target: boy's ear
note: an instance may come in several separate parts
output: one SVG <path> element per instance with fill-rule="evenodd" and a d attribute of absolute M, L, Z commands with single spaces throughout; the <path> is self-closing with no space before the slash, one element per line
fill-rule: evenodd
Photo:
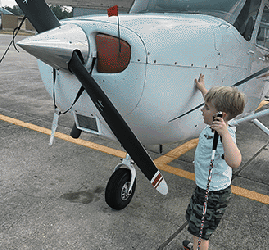
<path fill-rule="evenodd" d="M 227 120 L 228 118 L 228 114 L 224 112 L 222 112 L 222 116 L 223 120 Z"/>

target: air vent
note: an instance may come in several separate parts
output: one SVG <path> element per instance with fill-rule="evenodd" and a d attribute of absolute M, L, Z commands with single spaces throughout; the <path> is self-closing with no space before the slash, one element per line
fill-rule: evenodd
<path fill-rule="evenodd" d="M 89 132 L 98 134 L 100 133 L 99 126 L 99 122 L 97 118 L 93 116 L 90 117 L 75 113 L 74 114 L 77 126 L 77 128 L 85 132 Z"/>

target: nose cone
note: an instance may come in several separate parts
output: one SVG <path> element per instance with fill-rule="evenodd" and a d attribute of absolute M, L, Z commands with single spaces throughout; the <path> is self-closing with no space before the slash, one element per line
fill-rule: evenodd
<path fill-rule="evenodd" d="M 88 58 L 89 52 L 89 45 L 88 41 L 87 36 L 83 30 L 78 26 L 74 24 L 66 24 L 51 30 L 23 40 L 17 43 L 18 45 L 32 55 L 53 67 L 53 68 L 60 69 L 68 70 L 68 63 L 72 56 L 72 52 L 79 49 L 85 62 Z"/>

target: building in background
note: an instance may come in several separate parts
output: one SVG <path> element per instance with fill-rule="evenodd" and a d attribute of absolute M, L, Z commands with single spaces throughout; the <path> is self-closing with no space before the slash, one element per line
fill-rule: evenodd
<path fill-rule="evenodd" d="M 56 5 L 69 6 L 73 8 L 73 17 L 85 15 L 101 14 L 105 14 L 107 13 L 107 9 L 115 5 L 118 5 L 119 11 L 119 13 L 128 13 L 134 1 L 135 0 L 46 0 L 46 3 Z"/>
<path fill-rule="evenodd" d="M 2 29 L 2 21 L 3 17 L 1 16 L 6 15 L 13 15 L 10 11 L 6 10 L 1 7 L 0 8 L 0 29 Z"/>
<path fill-rule="evenodd" d="M 102 14 L 107 14 L 107 9 L 117 4 L 119 9 L 119 14 L 128 13 L 134 1 L 135 0 L 45 0 L 47 4 L 69 6 L 73 8 L 73 17 L 87 15 Z M 19 25 L 23 17 L 21 16 L 16 16 L 7 10 L 0 8 L 0 29 L 11 31 Z M 20 30 L 26 31 L 35 32 L 35 30 L 27 18 Z"/>
<path fill-rule="evenodd" d="M 21 22 L 23 18 L 23 16 L 17 16 L 12 13 L 6 9 L 0 8 L 0 30 L 8 31 L 12 31 L 17 27 L 18 27 Z M 35 32 L 35 29 L 30 22 L 26 19 L 23 24 L 21 28 L 21 30 L 29 32 Z"/>

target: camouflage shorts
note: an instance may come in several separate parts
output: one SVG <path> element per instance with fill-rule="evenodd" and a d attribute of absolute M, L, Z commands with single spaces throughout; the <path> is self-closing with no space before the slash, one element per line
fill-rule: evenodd
<path fill-rule="evenodd" d="M 202 239 L 208 240 L 209 238 L 216 229 L 227 207 L 229 201 L 231 197 L 231 186 L 223 190 L 217 191 L 213 191 L 209 192 L 209 198 L 205 218 L 205 222 L 203 230 Z M 190 203 L 187 208 L 186 213 L 186 218 L 189 224 L 188 231 L 193 235 L 199 237 L 199 235 L 201 224 L 201 220 L 203 211 L 204 199 L 206 191 L 197 186 L 196 185 L 195 191 L 190 200 Z"/>

